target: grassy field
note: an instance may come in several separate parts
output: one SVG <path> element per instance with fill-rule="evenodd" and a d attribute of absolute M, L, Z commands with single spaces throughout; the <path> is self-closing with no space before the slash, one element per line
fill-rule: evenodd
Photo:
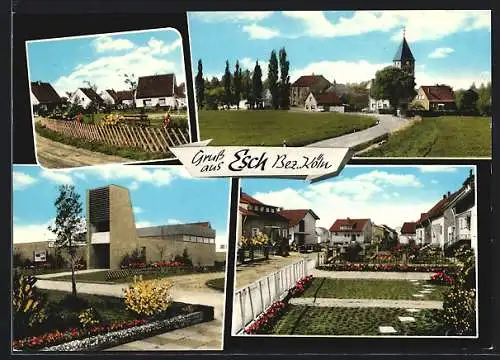
<path fill-rule="evenodd" d="M 378 280 L 356 279 L 357 280 L 344 279 L 315 278 L 309 288 L 305 291 L 301 297 L 331 298 L 352 299 L 390 299 L 413 300 L 417 299 L 412 295 L 425 288 L 420 285 L 415 285 L 411 282 L 406 280 Z M 442 300 L 443 293 L 448 287 L 442 286 L 435 286 L 431 292 L 418 300 Z"/>
<path fill-rule="evenodd" d="M 275 110 L 249 111 L 200 111 L 198 115 L 201 140 L 213 139 L 210 145 L 245 145 L 282 146 L 285 139 L 288 146 L 301 146 L 325 139 L 336 137 L 375 125 L 376 120 L 370 117 L 358 115 L 351 115 L 336 113 L 323 113 L 291 112 Z"/>
<path fill-rule="evenodd" d="M 439 310 L 423 310 L 412 315 L 403 309 L 379 308 L 367 308 L 311 307 L 290 305 L 290 311 L 278 321 L 273 330 L 273 334 L 284 335 L 289 335 L 293 334 L 302 335 L 357 335 L 372 336 L 379 335 L 378 326 L 393 326 L 397 331 L 396 335 L 406 335 L 435 336 L 444 335 L 442 327 L 435 315 L 439 318 Z M 398 316 L 413 316 L 416 322 L 403 324 L 399 321 Z"/>
<path fill-rule="evenodd" d="M 491 157 L 492 148 L 491 129 L 491 118 L 484 117 L 450 116 L 442 116 L 435 118 L 424 118 L 423 121 L 390 136 L 387 142 L 379 147 L 360 154 L 361 157 L 479 157 Z"/>

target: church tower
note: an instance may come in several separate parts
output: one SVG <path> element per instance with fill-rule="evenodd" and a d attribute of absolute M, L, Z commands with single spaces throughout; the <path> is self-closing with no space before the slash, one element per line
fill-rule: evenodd
<path fill-rule="evenodd" d="M 407 73 L 415 76 L 415 59 L 407 42 L 405 36 L 405 31 L 403 28 L 403 38 L 401 43 L 393 59 L 393 65 L 396 67 L 401 69 Z"/>

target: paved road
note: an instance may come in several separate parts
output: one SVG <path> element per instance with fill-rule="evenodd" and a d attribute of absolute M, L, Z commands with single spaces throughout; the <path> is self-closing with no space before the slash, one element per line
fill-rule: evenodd
<path fill-rule="evenodd" d="M 357 132 L 329 139 L 324 140 L 307 145 L 310 147 L 353 147 L 370 141 L 385 134 L 392 132 L 401 128 L 407 124 L 408 120 L 403 118 L 399 118 L 389 114 L 372 114 L 356 113 L 356 115 L 370 116 L 375 117 L 380 121 L 378 125 L 373 126 L 367 129 Z"/>
<path fill-rule="evenodd" d="M 62 168 L 77 167 L 103 164 L 132 162 L 132 160 L 91 151 L 84 149 L 64 144 L 48 139 L 36 134 L 36 149 L 38 161 L 43 167 L 50 168 Z"/>
<path fill-rule="evenodd" d="M 322 307 L 347 307 L 354 308 L 352 307 L 379 308 L 393 308 L 416 309 L 442 309 L 443 305 L 442 301 L 418 300 L 398 300 L 376 299 L 348 299 L 326 298 L 294 298 L 290 300 L 290 304 L 295 305 L 315 306 Z"/>
<path fill-rule="evenodd" d="M 425 272 L 379 272 L 357 271 L 332 271 L 313 269 L 311 273 L 314 277 L 339 278 L 337 279 L 374 279 L 397 280 L 429 280 L 433 273 Z"/>

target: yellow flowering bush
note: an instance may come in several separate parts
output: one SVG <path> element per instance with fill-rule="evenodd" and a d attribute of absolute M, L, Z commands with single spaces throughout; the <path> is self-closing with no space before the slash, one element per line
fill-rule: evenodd
<path fill-rule="evenodd" d="M 146 281 L 142 281 L 141 279 L 134 278 L 134 282 L 126 289 L 124 289 L 125 301 L 126 308 L 141 316 L 149 316 L 157 314 L 167 310 L 172 300 L 172 293 L 173 283 L 166 279 L 158 279 Z"/>
<path fill-rule="evenodd" d="M 98 316 L 93 308 L 87 308 L 80 313 L 78 317 L 79 319 L 80 324 L 84 329 L 90 327 L 90 326 L 99 324 Z"/>
<path fill-rule="evenodd" d="M 105 126 L 112 125 L 116 125 L 120 123 L 121 121 L 121 116 L 118 114 L 114 114 L 113 113 L 105 115 L 101 121 L 101 125 L 107 125 Z"/>
<path fill-rule="evenodd" d="M 259 233 L 253 237 L 249 237 L 241 236 L 240 240 L 238 244 L 240 247 L 243 246 L 255 246 L 253 247 L 259 246 L 263 246 L 268 244 L 269 239 L 267 235 L 263 233 Z"/>

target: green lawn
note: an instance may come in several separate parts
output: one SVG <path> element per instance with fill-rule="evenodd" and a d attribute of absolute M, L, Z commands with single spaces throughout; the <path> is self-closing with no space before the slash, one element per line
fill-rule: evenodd
<path fill-rule="evenodd" d="M 206 285 L 207 286 L 213 289 L 217 290 L 221 292 L 224 292 L 225 288 L 225 279 L 224 277 L 222 278 L 218 278 L 210 280 L 209 280 L 205 283 Z"/>
<path fill-rule="evenodd" d="M 421 298 L 416 298 L 411 296 L 424 289 L 422 281 L 419 285 L 415 285 L 411 282 L 406 280 L 377 280 L 355 279 L 357 280 L 345 279 L 315 278 L 309 288 L 305 291 L 301 297 L 331 298 L 350 299 L 389 299 L 412 300 L 442 300 L 443 293 L 448 287 L 442 286 L 435 286 L 432 292 Z"/>
<path fill-rule="evenodd" d="M 379 147 L 359 155 L 365 157 L 373 156 L 378 157 L 491 157 L 492 148 L 491 129 L 491 118 L 475 116 L 443 116 L 435 118 L 423 118 L 423 121 L 390 136 L 388 141 Z"/>
<path fill-rule="evenodd" d="M 288 146 L 303 146 L 318 141 L 350 133 L 355 129 L 360 130 L 373 126 L 377 122 L 374 118 L 358 115 L 351 115 L 336 113 L 324 113 L 292 112 L 276 110 L 263 110 L 255 111 L 249 110 L 231 111 L 201 110 L 199 114 L 199 127 L 202 140 L 213 139 L 210 145 L 247 145 L 282 146 L 285 139 Z"/>
<path fill-rule="evenodd" d="M 440 310 L 425 310 L 412 314 L 403 309 L 379 308 L 366 308 L 314 307 L 290 305 L 289 311 L 275 324 L 272 334 L 289 335 L 293 334 L 302 335 L 358 335 L 370 336 L 379 335 L 378 326 L 393 326 L 397 331 L 396 335 L 406 335 L 435 336 L 444 335 L 442 327 L 438 319 Z M 399 321 L 398 316 L 413 316 L 416 322 L 403 324 Z"/>

